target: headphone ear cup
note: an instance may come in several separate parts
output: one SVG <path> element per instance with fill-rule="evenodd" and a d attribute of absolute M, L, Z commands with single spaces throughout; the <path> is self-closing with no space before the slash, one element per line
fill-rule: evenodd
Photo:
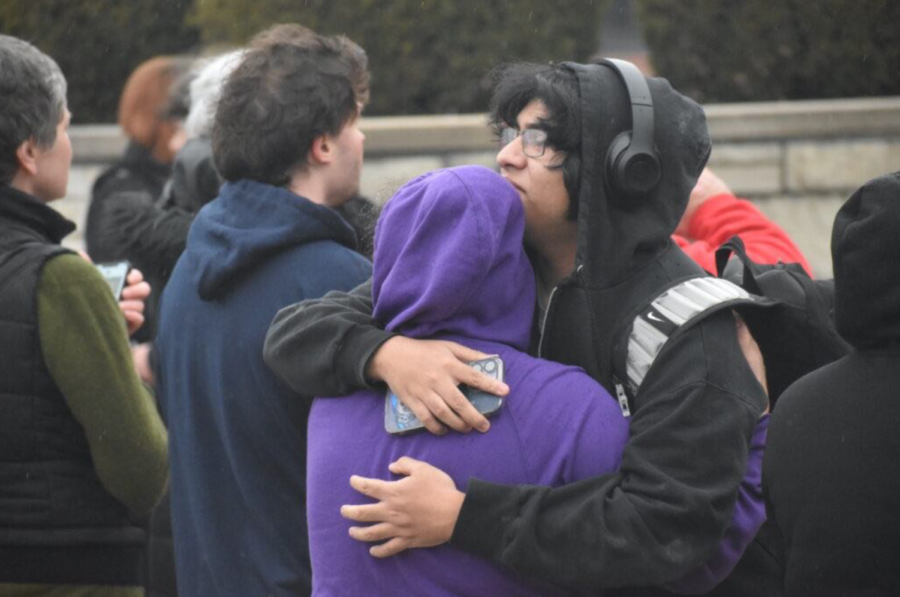
<path fill-rule="evenodd" d="M 661 166 L 656 156 L 651 153 L 640 151 L 634 151 L 631 146 L 631 132 L 622 132 L 611 143 L 607 158 L 607 175 L 616 190 L 630 196 L 643 196 L 651 192 L 659 183 L 661 176 Z"/>
<path fill-rule="evenodd" d="M 631 141 L 631 133 L 627 131 L 619 134 L 610 145 L 607 155 L 606 164 L 606 179 L 611 189 L 620 193 L 631 194 L 627 185 L 627 180 L 622 177 L 622 170 L 619 165 L 628 149 Z"/>

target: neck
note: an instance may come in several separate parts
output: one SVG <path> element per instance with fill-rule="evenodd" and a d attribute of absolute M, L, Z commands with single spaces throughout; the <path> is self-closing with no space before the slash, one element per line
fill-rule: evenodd
<path fill-rule="evenodd" d="M 547 247 L 535 248 L 535 267 L 539 285 L 549 291 L 571 273 L 574 268 L 577 246 L 574 242 L 554 243 Z"/>
<path fill-rule="evenodd" d="M 327 194 L 323 181 L 318 177 L 298 173 L 292 177 L 286 188 L 293 193 L 307 199 L 312 202 L 320 205 L 329 206 Z"/>
<path fill-rule="evenodd" d="M 50 203 L 39 196 L 37 196 L 35 186 L 31 177 L 24 175 L 20 169 L 9 184 L 9 186 L 33 197 L 42 203 Z"/>

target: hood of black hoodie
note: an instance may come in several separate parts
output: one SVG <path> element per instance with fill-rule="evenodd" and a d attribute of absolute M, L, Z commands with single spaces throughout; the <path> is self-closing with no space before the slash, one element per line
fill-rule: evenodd
<path fill-rule="evenodd" d="M 606 65 L 582 65 L 569 63 L 578 78 L 582 111 L 582 158 L 579 200 L 577 266 L 581 266 L 585 284 L 597 288 L 606 288 L 622 283 L 655 259 L 670 246 L 671 238 L 686 208 L 690 193 L 709 157 L 711 146 L 704 111 L 698 104 L 674 90 L 666 79 L 647 78 L 654 107 L 654 140 L 662 168 L 661 180 L 653 192 L 642 198 L 626 197 L 614 193 L 606 183 L 606 165 L 608 149 L 619 133 L 632 129 L 631 105 L 626 87 L 614 70 Z"/>
<path fill-rule="evenodd" d="M 578 208 L 576 270 L 550 296 L 537 355 L 559 362 L 580 366 L 610 391 L 615 391 L 615 372 L 624 370 L 623 351 L 617 350 L 640 308 L 680 281 L 707 274 L 671 240 L 693 188 L 710 154 L 710 141 L 703 111 L 696 103 L 674 91 L 664 79 L 647 79 L 654 107 L 654 140 L 661 166 L 661 180 L 655 189 L 640 199 L 614 194 L 606 183 L 607 150 L 619 134 L 632 128 L 631 106 L 626 86 L 609 66 L 568 64 L 578 78 L 582 111 L 581 169 Z"/>
<path fill-rule="evenodd" d="M 316 204 L 285 189 L 249 180 L 223 184 L 219 197 L 203 208 L 191 227 L 184 258 L 195 261 L 195 282 L 202 300 L 214 300 L 223 295 L 239 276 L 277 253 L 298 245 L 317 241 L 330 240 L 355 249 L 356 239 L 353 229 L 332 209 Z"/>
<path fill-rule="evenodd" d="M 836 295 L 835 312 L 837 328 L 842 337 L 857 348 L 900 347 L 900 245 L 900 171 L 871 180 L 854 193 L 836 214 L 832 235 L 832 253 Z"/>

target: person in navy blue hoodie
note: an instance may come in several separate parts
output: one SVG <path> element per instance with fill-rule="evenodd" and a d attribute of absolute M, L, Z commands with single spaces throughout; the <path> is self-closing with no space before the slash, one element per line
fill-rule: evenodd
<path fill-rule="evenodd" d="M 269 370 L 262 358 L 263 341 L 272 318 L 281 307 L 337 289 L 349 290 L 371 276 L 371 264 L 353 250 L 356 240 L 353 230 L 333 209 L 357 194 L 365 140 L 357 125 L 361 107 L 367 99 L 368 81 L 365 52 L 345 37 L 322 37 L 298 25 L 282 25 L 259 35 L 223 88 L 212 134 L 214 163 L 226 182 L 217 197 L 200 211 L 162 299 L 157 344 L 159 394 L 170 432 L 171 496 L 178 589 L 181 595 L 309 595 L 311 579 L 305 511 L 305 450 L 309 401 L 299 396 Z"/>

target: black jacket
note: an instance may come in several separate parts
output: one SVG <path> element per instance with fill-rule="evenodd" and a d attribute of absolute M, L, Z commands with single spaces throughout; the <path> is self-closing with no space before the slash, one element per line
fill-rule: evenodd
<path fill-rule="evenodd" d="M 784 587 L 787 596 L 900 595 L 900 436 L 896 429 L 900 414 L 900 235 L 900 171 L 872 181 L 856 192 L 837 213 L 832 238 L 836 297 L 835 314 L 839 333 L 856 348 L 851 354 L 800 379 L 783 393 L 772 416 L 762 479 L 768 515 L 776 530 L 776 552 L 782 562 Z"/>
<path fill-rule="evenodd" d="M 570 586 L 591 589 L 659 585 L 673 581 L 707 560 L 716 549 L 730 519 L 737 490 L 745 469 L 750 436 L 767 400 L 740 351 L 731 314 L 724 310 L 671 341 L 648 373 L 638 395 L 620 472 L 560 488 L 502 486 L 472 480 L 451 544 L 523 573 Z M 649 80 L 655 108 L 656 142 L 663 166 L 662 182 L 650 196 L 636 203 L 610 194 L 603 182 L 606 151 L 615 136 L 630 127 L 630 107 L 623 85 L 606 66 L 575 67 L 580 82 L 583 129 L 576 272 L 557 288 L 549 305 L 539 355 L 582 366 L 615 394 L 611 373 L 611 344 L 621 323 L 632 319 L 637 308 L 680 280 L 705 274 L 670 240 L 709 153 L 709 142 L 703 110 L 659 79 Z M 363 385 L 366 361 L 390 336 L 371 327 L 369 288 L 361 287 L 349 295 L 328 295 L 322 300 L 287 308 L 273 321 L 266 352 L 268 362 L 289 384 L 323 395 L 336 395 Z"/>
<path fill-rule="evenodd" d="M 116 216 L 110 209 L 117 206 L 120 196 L 138 196 L 146 203 L 152 204 L 160 195 L 171 173 L 170 166 L 157 162 L 151 155 L 148 149 L 134 142 L 130 142 L 122 159 L 103 172 L 97 179 L 92 187 L 91 200 L 85 225 L 85 239 L 87 251 L 95 262 L 108 262 L 126 259 L 126 246 L 120 233 L 121 215 Z"/>
<path fill-rule="evenodd" d="M 93 464 L 84 430 L 73 414 L 45 365 L 40 344 L 36 294 L 42 268 L 50 258 L 68 251 L 57 244 L 75 226 L 35 198 L 6 185 L 0 187 L 0 413 L 0 503 L 0 583 L 136 584 L 140 554 L 143 548 L 144 532 L 130 522 L 126 508 L 103 487 Z"/>

